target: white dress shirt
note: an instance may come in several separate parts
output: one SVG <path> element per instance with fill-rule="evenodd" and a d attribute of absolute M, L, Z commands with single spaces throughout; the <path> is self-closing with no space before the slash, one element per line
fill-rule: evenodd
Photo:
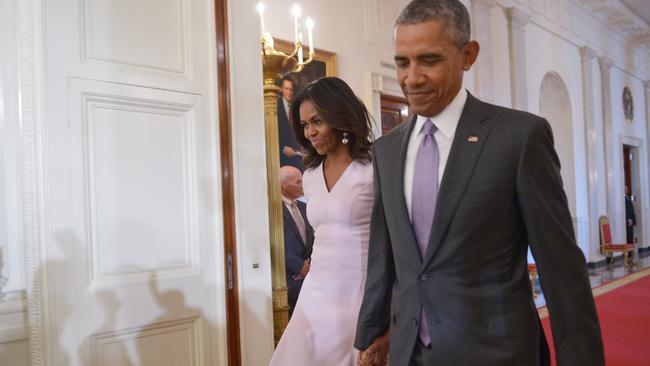
<path fill-rule="evenodd" d="M 467 99 L 467 91 L 462 87 L 459 92 L 445 109 L 437 115 L 432 117 L 427 117 L 418 115 L 409 140 L 405 161 L 404 178 L 404 195 L 409 216 L 411 219 L 412 193 L 412 188 L 416 156 L 422 139 L 421 131 L 423 126 L 427 119 L 431 120 L 437 128 L 434 134 L 438 147 L 439 154 L 438 177 L 438 187 L 440 186 L 449 154 L 456 131 L 458 123 Z"/>
<path fill-rule="evenodd" d="M 290 106 L 289 102 L 282 97 L 283 107 L 284 105 L 285 113 L 286 115 L 288 120 L 290 120 Z"/>

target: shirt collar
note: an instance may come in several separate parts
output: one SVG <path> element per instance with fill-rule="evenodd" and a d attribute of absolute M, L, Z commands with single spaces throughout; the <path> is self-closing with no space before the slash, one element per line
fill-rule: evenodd
<path fill-rule="evenodd" d="M 436 128 L 442 132 L 447 139 L 451 139 L 454 135 L 468 96 L 466 89 L 461 88 L 450 104 L 445 107 L 445 109 L 437 115 L 432 117 L 427 117 L 419 115 L 417 117 L 415 129 L 419 133 L 424 123 L 429 119 L 435 124 Z"/>
<path fill-rule="evenodd" d="M 291 206 L 295 201 L 293 201 L 283 195 L 281 195 L 282 200 L 287 206 Z"/>

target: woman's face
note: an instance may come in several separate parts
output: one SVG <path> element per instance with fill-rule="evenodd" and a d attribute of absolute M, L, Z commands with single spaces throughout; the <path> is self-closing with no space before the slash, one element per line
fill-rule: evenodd
<path fill-rule="evenodd" d="M 299 110 L 301 123 L 303 129 L 305 138 L 309 141 L 318 153 L 320 155 L 327 155 L 341 148 L 345 148 L 336 134 L 321 118 L 311 101 L 307 100 L 301 103 Z"/>

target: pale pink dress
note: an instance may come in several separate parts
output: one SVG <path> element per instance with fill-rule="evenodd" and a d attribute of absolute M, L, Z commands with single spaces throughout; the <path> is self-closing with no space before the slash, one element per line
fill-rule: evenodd
<path fill-rule="evenodd" d="M 358 314 L 362 299 L 366 273 L 370 219 L 373 202 L 373 175 L 371 163 L 352 161 L 330 192 L 327 190 L 321 165 L 316 168 L 305 171 L 303 179 L 304 191 L 307 198 L 307 214 L 315 234 L 310 272 L 305 279 L 292 317 L 274 353 L 270 366 L 308 365 L 313 366 L 356 366 L 358 353 L 353 347 Z"/>

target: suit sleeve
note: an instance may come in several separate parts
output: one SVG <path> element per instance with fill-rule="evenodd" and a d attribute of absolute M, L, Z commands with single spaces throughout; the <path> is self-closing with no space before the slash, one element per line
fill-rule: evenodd
<path fill-rule="evenodd" d="M 289 275 L 294 276 L 299 274 L 304 264 L 304 259 L 300 256 L 295 254 L 291 247 L 292 247 L 292 240 L 301 240 L 297 238 L 293 239 L 287 236 L 291 235 L 288 232 L 289 230 L 285 222 L 284 228 L 285 242 L 285 265 Z M 286 217 L 288 215 L 283 213 L 283 219 L 286 220 L 293 220 Z M 286 207 L 283 207 L 283 210 L 286 210 Z"/>
<path fill-rule="evenodd" d="M 360 309 L 354 345 L 356 349 L 363 350 L 367 349 L 377 337 L 382 336 L 389 326 L 391 294 L 395 276 L 394 264 L 391 246 L 381 193 L 381 187 L 377 165 L 377 155 L 373 152 L 374 190 L 374 202 L 371 217 L 367 270 L 367 276 L 362 304 Z"/>
<path fill-rule="evenodd" d="M 571 217 L 560 174 L 560 162 L 554 149 L 552 131 L 547 121 L 540 119 L 529 132 L 522 149 L 517 174 L 517 188 L 519 202 L 530 246 L 537 265 L 540 281 L 549 310 L 558 366 L 593 366 L 604 365 L 604 353 L 599 324 L 589 280 L 584 255 L 576 244 Z"/>
<path fill-rule="evenodd" d="M 290 275 L 295 276 L 299 274 L 304 264 L 304 260 L 298 256 L 290 252 L 285 249 L 285 261 L 287 269 Z"/>

